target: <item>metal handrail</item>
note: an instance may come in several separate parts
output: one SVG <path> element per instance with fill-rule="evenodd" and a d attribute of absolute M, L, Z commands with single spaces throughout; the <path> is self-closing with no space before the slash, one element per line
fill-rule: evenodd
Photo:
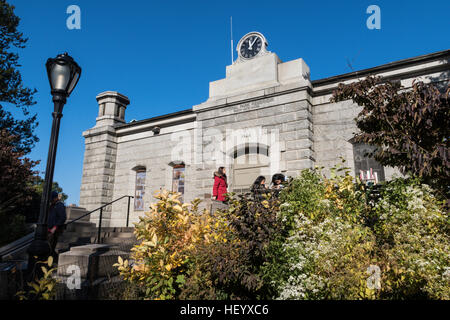
<path fill-rule="evenodd" d="M 126 227 L 128 227 L 129 223 L 130 203 L 130 199 L 135 197 L 133 196 L 125 195 L 106 204 L 102 205 L 102 206 L 87 213 L 77 218 L 66 223 L 65 226 L 66 227 L 72 223 L 73 223 L 99 210 L 100 210 L 99 221 L 98 232 L 97 243 L 100 243 L 101 228 L 102 222 L 103 208 L 116 202 L 124 198 L 128 198 L 127 218 L 126 223 Z"/>
<path fill-rule="evenodd" d="M 19 252 L 27 247 L 33 242 L 34 238 L 34 231 L 16 240 L 0 248 L 0 262 L 3 262 L 5 258 L 13 257 L 15 252 Z"/>

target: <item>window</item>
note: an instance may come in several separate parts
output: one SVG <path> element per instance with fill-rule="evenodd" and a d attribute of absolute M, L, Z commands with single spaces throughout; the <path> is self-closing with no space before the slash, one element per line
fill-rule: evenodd
<path fill-rule="evenodd" d="M 145 190 L 146 170 L 144 169 L 137 169 L 136 172 L 135 192 L 134 205 L 134 210 L 137 211 L 143 211 L 144 209 L 144 202 L 143 198 L 145 194 Z"/>
<path fill-rule="evenodd" d="M 177 192 L 181 193 L 181 199 L 179 200 L 183 201 L 184 190 L 185 184 L 185 166 L 184 164 L 180 164 L 178 165 L 174 165 L 173 168 L 172 189 L 173 192 Z"/>
<path fill-rule="evenodd" d="M 376 161 L 373 157 L 369 157 L 368 154 L 374 151 L 375 147 L 360 143 L 353 145 L 353 149 L 355 169 L 355 175 L 361 179 L 361 181 L 377 183 L 385 180 L 385 175 L 383 166 Z"/>

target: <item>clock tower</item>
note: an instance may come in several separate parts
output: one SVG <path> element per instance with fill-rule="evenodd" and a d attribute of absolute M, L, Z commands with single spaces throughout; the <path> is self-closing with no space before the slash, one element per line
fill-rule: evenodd
<path fill-rule="evenodd" d="M 230 65 L 226 67 L 226 78 L 216 81 L 210 82 L 209 95 L 209 100 L 216 100 L 255 91 L 287 85 L 295 85 L 301 87 L 311 87 L 309 76 L 309 68 L 302 59 L 298 59 L 283 63 L 276 54 L 267 50 L 268 42 L 262 33 L 253 31 L 243 36 L 238 43 L 236 49 L 238 53 L 238 58 Z"/>

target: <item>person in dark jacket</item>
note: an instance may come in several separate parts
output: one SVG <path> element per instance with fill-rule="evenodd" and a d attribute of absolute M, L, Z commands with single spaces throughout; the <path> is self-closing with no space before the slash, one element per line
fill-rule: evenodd
<path fill-rule="evenodd" d="M 221 201 L 223 202 L 226 201 L 225 195 L 228 191 L 227 190 L 227 186 L 228 188 L 227 182 L 226 169 L 223 167 L 219 167 L 218 171 L 214 173 L 213 198 L 211 199 Z"/>
<path fill-rule="evenodd" d="M 279 194 L 282 188 L 284 187 L 283 182 L 285 181 L 285 177 L 283 174 L 279 173 L 273 175 L 272 180 L 271 188 L 270 188 L 274 196 L 278 197 Z"/>
<path fill-rule="evenodd" d="M 265 194 L 269 191 L 265 185 L 265 182 L 266 180 L 264 176 L 259 176 L 254 182 L 251 188 L 251 192 L 252 192 L 255 199 L 256 200 L 260 200 L 260 201 L 264 199 L 263 194 Z"/>
<path fill-rule="evenodd" d="M 66 219 L 66 209 L 64 203 L 59 200 L 58 193 L 54 190 L 51 194 L 51 198 L 50 203 L 48 221 L 48 237 L 51 247 L 53 256 L 56 256 L 55 249 L 57 244 L 58 238 L 63 232 L 64 226 Z"/>

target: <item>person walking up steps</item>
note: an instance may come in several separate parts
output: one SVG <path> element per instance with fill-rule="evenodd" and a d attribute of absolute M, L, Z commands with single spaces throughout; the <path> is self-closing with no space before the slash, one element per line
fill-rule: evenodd
<path fill-rule="evenodd" d="M 51 199 L 49 211 L 48 224 L 48 237 L 51 247 L 52 252 L 51 255 L 56 259 L 57 255 L 55 251 L 58 240 L 64 230 L 64 224 L 66 220 L 66 209 L 64 204 L 59 198 L 59 194 L 55 191 L 51 191 Z"/>

